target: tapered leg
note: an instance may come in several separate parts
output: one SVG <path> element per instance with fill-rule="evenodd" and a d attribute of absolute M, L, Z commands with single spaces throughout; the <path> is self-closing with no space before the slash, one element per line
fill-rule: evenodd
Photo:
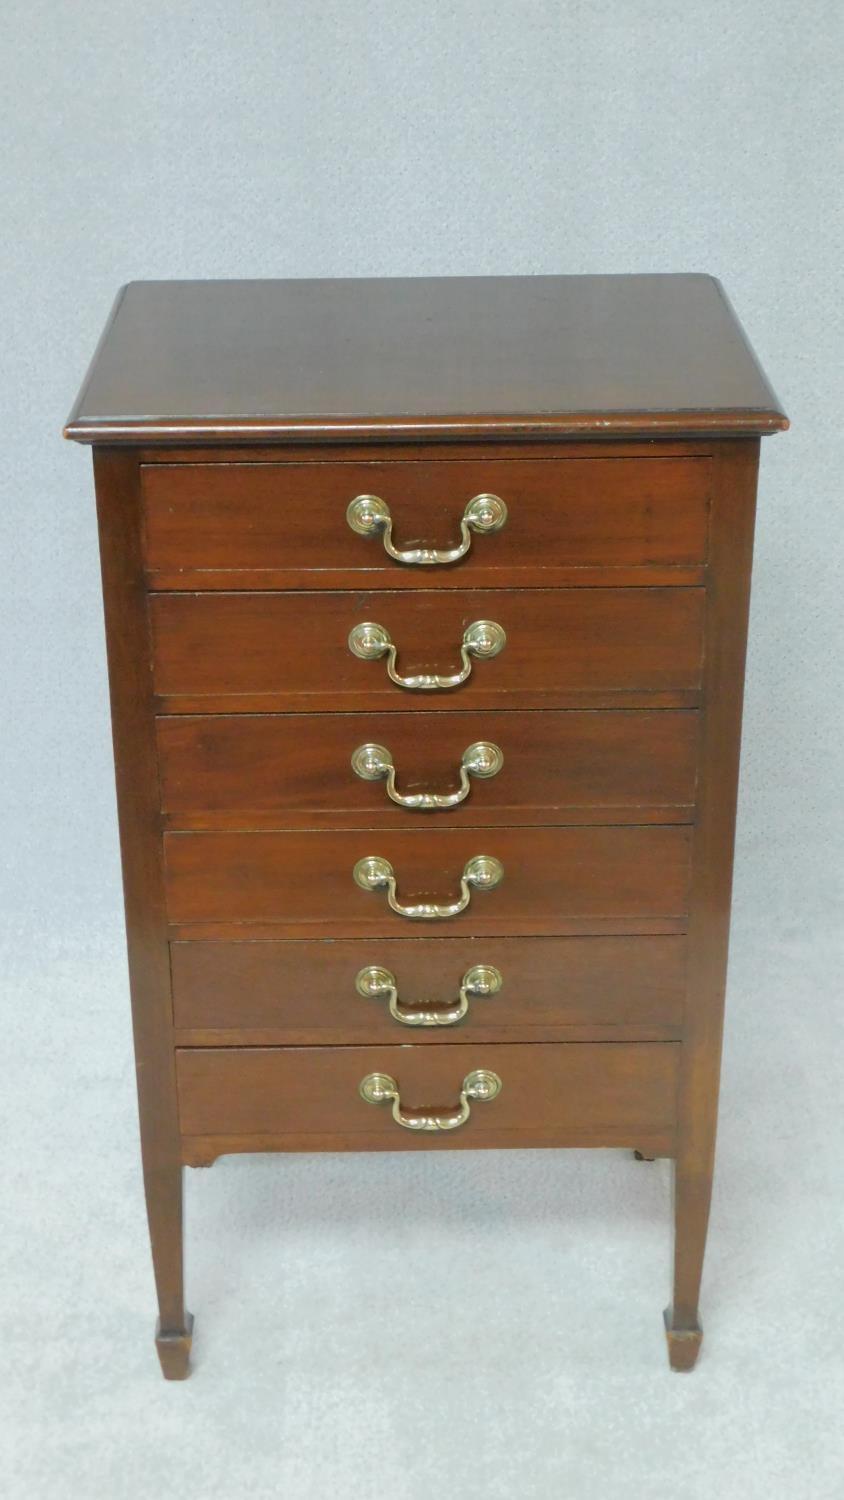
<path fill-rule="evenodd" d="M 131 998 L 145 1194 L 159 1310 L 156 1343 L 164 1377 L 183 1380 L 188 1374 L 192 1321 L 184 1306 L 183 1281 L 182 1164 L 174 1054 L 167 920 L 155 737 L 155 707 L 149 663 L 152 655 L 144 576 L 138 454 L 98 448 L 94 455 L 104 595 Z"/>
<path fill-rule="evenodd" d="M 188 1377 L 193 1325 L 193 1318 L 184 1307 L 183 1262 L 183 1174 L 181 1164 L 150 1170 L 145 1176 L 149 1230 L 159 1311 L 155 1340 L 163 1375 L 167 1380 L 180 1380 Z"/>
<path fill-rule="evenodd" d="M 674 1172 L 674 1280 L 672 1305 L 664 1315 L 671 1369 L 689 1372 L 694 1366 L 703 1340 L 698 1307 L 712 1188 L 727 960 L 742 701 L 758 458 L 758 441 L 719 442 L 713 456 L 709 560 L 704 651 L 703 711 L 700 721 L 699 769 L 687 940 L 688 973 L 677 1107 L 677 1139 Z"/>
<path fill-rule="evenodd" d="M 674 1166 L 674 1276 L 672 1305 L 664 1313 L 670 1365 L 675 1371 L 690 1371 L 695 1365 L 703 1337 L 699 1314 L 699 1297 L 707 1233 L 712 1183 L 711 1161 L 708 1170 L 697 1170 L 680 1156 Z"/>

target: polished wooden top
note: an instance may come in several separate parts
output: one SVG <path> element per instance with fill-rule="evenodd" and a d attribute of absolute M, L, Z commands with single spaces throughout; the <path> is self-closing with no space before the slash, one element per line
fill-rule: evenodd
<path fill-rule="evenodd" d="M 325 280 L 132 282 L 121 291 L 65 431 L 71 439 L 105 444 L 403 438 L 531 437 L 767 433 L 789 425 L 719 284 L 705 275 L 637 275 Z"/>

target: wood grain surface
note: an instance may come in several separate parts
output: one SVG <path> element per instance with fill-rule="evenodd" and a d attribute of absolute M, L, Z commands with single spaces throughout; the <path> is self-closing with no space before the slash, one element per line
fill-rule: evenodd
<path fill-rule="evenodd" d="M 528 437 L 532 436 L 768 432 L 788 425 L 718 281 L 706 275 L 339 278 L 335 280 L 134 282 L 122 290 L 65 432 L 72 439 L 103 442 L 246 441 L 364 437 Z"/>
<path fill-rule="evenodd" d="M 686 978 L 685 941 L 683 936 L 555 938 L 418 937 L 359 940 L 174 942 L 171 946 L 174 1016 L 178 1045 L 390 1043 L 442 1043 L 466 1040 L 543 1040 L 561 1031 L 645 1039 L 677 1038 L 683 1021 Z M 464 974 L 475 965 L 495 965 L 504 980 L 499 994 L 471 999 L 468 1015 L 456 1027 L 406 1028 L 390 1015 L 384 998 L 362 998 L 354 988 L 358 971 L 373 964 L 393 973 L 402 1008 L 454 1006 Z"/>
<path fill-rule="evenodd" d="M 698 734 L 697 715 L 690 711 L 419 712 L 411 713 L 171 716 L 156 719 L 162 803 L 168 825 L 175 828 L 424 827 L 537 823 L 689 821 L 693 815 Z M 366 781 L 353 772 L 351 755 L 363 744 L 374 742 L 389 750 L 395 767 L 397 795 L 454 794 L 460 787 L 459 767 L 468 746 L 492 741 L 503 754 L 503 766 L 493 778 L 471 777 L 465 802 L 441 810 L 406 810 L 388 798 L 385 781 Z"/>
<path fill-rule="evenodd" d="M 478 935 L 564 934 L 582 922 L 645 931 L 647 919 L 684 918 L 687 911 L 691 830 L 684 826 L 650 827 L 583 827 L 548 829 L 437 829 L 412 832 L 168 833 L 164 838 L 168 910 L 171 923 L 275 924 L 278 935 L 397 936 L 466 932 Z M 504 880 L 492 890 L 474 891 L 468 908 L 456 918 L 413 922 L 389 910 L 384 890 L 362 890 L 352 880 L 356 861 L 373 854 L 388 859 L 396 872 L 399 901 L 452 901 L 458 896 L 463 868 L 475 855 L 493 855 L 504 865 Z"/>
<path fill-rule="evenodd" d="M 178 1049 L 176 1055 L 181 1126 L 184 1137 L 240 1137 L 240 1149 L 250 1149 L 249 1136 L 292 1134 L 301 1143 L 311 1137 L 341 1137 L 351 1144 L 394 1150 L 413 1144 L 428 1147 L 533 1144 L 534 1138 L 557 1138 L 560 1144 L 621 1144 L 674 1129 L 679 1046 L 671 1043 L 498 1045 L 477 1043 L 456 1047 L 368 1047 L 269 1049 Z M 481 1067 L 498 1073 L 504 1086 L 496 1099 L 473 1106 L 469 1122 L 453 1132 L 421 1135 L 397 1126 L 388 1107 L 364 1103 L 357 1090 L 362 1079 L 375 1070 L 392 1076 L 399 1086 L 403 1105 L 414 1110 L 455 1108 L 464 1075 Z"/>
<path fill-rule="evenodd" d="M 446 571 L 470 587 L 479 571 L 486 585 L 511 581 L 514 569 L 521 585 L 554 582 L 554 568 L 700 565 L 706 558 L 710 460 L 678 457 L 504 460 L 488 455 L 478 459 L 302 463 L 153 464 L 142 467 L 147 572 L 152 588 L 209 588 L 238 586 L 237 574 L 245 571 L 249 587 L 279 587 L 322 586 L 324 574 L 344 574 L 347 586 L 394 587 L 397 574 L 409 585 L 426 586 Z M 380 537 L 360 536 L 347 525 L 346 508 L 357 495 L 377 494 L 390 508 L 393 547 L 450 549 L 461 543 L 460 520 L 471 497 L 492 492 L 506 503 L 509 515 L 502 529 L 488 535 L 472 533 L 470 552 L 452 566 L 407 566 L 388 557 Z"/>
<path fill-rule="evenodd" d="M 308 592 L 296 593 L 159 594 L 150 597 L 154 686 L 161 708 L 186 712 L 301 710 L 434 709 L 628 705 L 631 696 L 660 695 L 661 706 L 682 706 L 700 690 L 704 593 L 702 589 L 604 589 L 377 593 Z M 453 674 L 461 669 L 460 646 L 466 626 L 477 620 L 494 620 L 506 631 L 507 643 L 495 658 L 474 661 L 469 679 L 456 689 L 420 692 L 405 689 L 389 681 L 385 660 L 360 660 L 349 649 L 348 636 L 355 625 L 372 620 L 385 627 L 397 648 L 397 672 L 402 675 L 424 673 Z"/>

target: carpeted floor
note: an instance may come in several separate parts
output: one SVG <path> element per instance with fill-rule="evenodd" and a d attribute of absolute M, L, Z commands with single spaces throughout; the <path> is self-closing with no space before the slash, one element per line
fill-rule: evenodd
<path fill-rule="evenodd" d="M 636 1163 L 624 1153 L 456 1153 L 227 1159 L 187 1179 L 189 1304 L 197 1317 L 194 1374 L 184 1385 L 164 1385 L 152 1345 L 154 1305 L 138 1164 L 124 964 L 116 923 L 109 946 L 33 946 L 18 933 L 4 961 L 6 1067 L 3 1091 L 3 1380 L 0 1489 L 6 1500 L 146 1500 L 173 1494 L 183 1500 L 356 1497 L 425 1500 L 437 1494 L 532 1500 L 840 1500 L 844 1492 L 844 1399 L 841 1038 L 841 954 L 824 941 L 741 927 L 734 937 L 719 1162 L 703 1306 L 706 1340 L 696 1373 L 679 1377 L 666 1368 L 661 1316 L 669 1281 L 669 1167 Z"/>

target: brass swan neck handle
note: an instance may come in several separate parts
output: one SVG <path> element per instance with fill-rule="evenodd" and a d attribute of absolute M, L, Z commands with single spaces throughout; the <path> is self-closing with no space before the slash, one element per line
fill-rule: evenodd
<path fill-rule="evenodd" d="M 472 542 L 472 534 L 490 534 L 499 530 L 506 524 L 508 513 L 506 503 L 499 496 L 484 493 L 473 497 L 466 505 L 460 524 L 461 543 L 454 547 L 445 549 L 419 548 L 397 549 L 392 540 L 393 521 L 388 504 L 379 496 L 366 494 L 355 497 L 348 506 L 346 514 L 347 523 L 353 532 L 364 537 L 377 537 L 380 533 L 385 553 L 394 560 L 402 564 L 414 566 L 447 565 L 458 561 L 469 552 Z"/>
<path fill-rule="evenodd" d="M 419 1132 L 436 1132 L 449 1131 L 464 1125 L 470 1116 L 472 1103 L 493 1101 L 501 1091 L 502 1079 L 489 1069 L 476 1069 L 464 1076 L 457 1106 L 450 1110 L 424 1110 L 411 1111 L 402 1107 L 398 1083 L 389 1075 L 375 1072 L 366 1076 L 358 1086 L 361 1099 L 370 1104 L 391 1103 L 393 1118 L 400 1127 Z"/>
<path fill-rule="evenodd" d="M 433 792 L 402 793 L 397 790 L 395 765 L 390 751 L 386 747 L 371 743 L 358 746 L 351 758 L 352 769 L 358 777 L 366 781 L 386 780 L 386 794 L 394 803 L 407 809 L 424 811 L 449 809 L 463 802 L 470 793 L 470 777 L 490 778 L 496 775 L 503 765 L 503 753 L 497 745 L 487 742 L 476 742 L 464 750 L 459 769 L 460 783 L 455 792 L 438 794 Z"/>
<path fill-rule="evenodd" d="M 361 969 L 356 978 L 356 991 L 364 998 L 387 998 L 390 1015 L 401 1024 L 413 1027 L 451 1026 L 459 1023 L 468 1014 L 470 998 L 491 996 L 501 991 L 503 980 L 500 971 L 493 966 L 477 965 L 467 970 L 461 980 L 457 1002 L 450 1005 L 431 1005 L 412 1007 L 401 1004 L 395 975 L 384 966 L 371 965 Z"/>
<path fill-rule="evenodd" d="M 361 858 L 354 867 L 353 876 L 355 883 L 364 890 L 371 891 L 386 888 L 389 908 L 400 916 L 414 920 L 439 920 L 455 917 L 469 906 L 473 889 L 490 890 L 499 884 L 505 874 L 502 864 L 495 857 L 479 855 L 468 860 L 460 878 L 460 894 L 454 901 L 446 903 L 401 903 L 397 897 L 397 885 L 394 870 L 389 861 L 379 855 Z"/>
<path fill-rule="evenodd" d="M 413 691 L 433 691 L 454 688 L 465 682 L 472 672 L 472 658 L 488 659 L 497 655 L 506 644 L 506 633 L 496 621 L 479 620 L 469 625 L 464 632 L 460 648 L 461 668 L 453 674 L 419 674 L 404 676 L 397 671 L 397 649 L 385 627 L 375 622 L 362 622 L 352 628 L 348 638 L 348 646 L 353 655 L 362 660 L 376 660 L 386 655 L 388 677 L 397 685 Z"/>

